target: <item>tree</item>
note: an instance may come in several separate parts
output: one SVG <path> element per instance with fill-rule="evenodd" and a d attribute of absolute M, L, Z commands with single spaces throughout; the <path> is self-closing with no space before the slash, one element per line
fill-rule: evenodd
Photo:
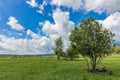
<path fill-rule="evenodd" d="M 59 37 L 59 38 L 55 40 L 55 46 L 54 51 L 57 56 L 57 59 L 60 59 L 60 56 L 63 56 L 63 52 L 64 54 L 63 49 L 63 42 L 61 37 Z"/>
<path fill-rule="evenodd" d="M 96 69 L 97 64 L 101 61 L 101 59 L 107 55 L 111 54 L 109 52 L 109 51 L 112 46 L 112 45 L 114 41 L 113 36 L 114 38 L 114 34 L 110 31 L 102 27 L 102 25 L 100 24 L 92 18 L 88 18 L 88 19 L 82 21 L 80 25 L 79 26 L 74 28 L 74 29 L 71 33 L 70 38 L 71 44 L 76 47 L 76 48 L 79 52 L 87 61 L 88 69 L 90 69 L 89 66 L 91 66 L 91 70 L 93 71 L 97 70 Z"/>
<path fill-rule="evenodd" d="M 117 46 L 113 46 L 112 51 L 116 54 L 120 54 L 120 46 L 118 44 Z"/>
<path fill-rule="evenodd" d="M 76 51 L 75 47 L 74 49 L 72 45 L 71 44 L 67 50 L 67 57 L 68 57 L 72 60 L 77 57 L 78 57 L 78 51 Z"/>

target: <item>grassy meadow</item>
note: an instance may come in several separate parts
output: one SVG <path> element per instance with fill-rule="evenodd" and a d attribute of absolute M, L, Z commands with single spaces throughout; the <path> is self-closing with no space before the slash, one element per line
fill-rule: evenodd
<path fill-rule="evenodd" d="M 110 75 L 107 73 L 102 73 L 98 72 L 94 73 L 89 72 L 85 69 L 87 68 L 86 63 L 83 58 L 80 57 L 79 59 L 73 61 L 67 60 L 62 60 L 64 59 L 58 60 L 54 57 L 25 57 L 17 58 L 11 57 L 13 58 L 8 57 L 0 58 L 0 80 L 120 80 L 120 55 L 114 55 L 107 57 L 101 62 L 103 63 L 98 65 L 99 67 L 103 65 L 104 65 L 108 68 L 106 69 L 112 70 L 113 74 L 114 75 Z"/>

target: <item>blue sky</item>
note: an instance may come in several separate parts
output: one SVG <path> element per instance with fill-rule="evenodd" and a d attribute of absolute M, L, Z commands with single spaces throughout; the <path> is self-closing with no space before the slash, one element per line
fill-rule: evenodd
<path fill-rule="evenodd" d="M 109 29 L 116 34 L 115 38 L 118 42 L 120 39 L 120 23 L 119 25 L 120 19 L 120 0 L 94 0 L 94 4 L 92 0 L 4 0 L 6 1 L 0 0 L 0 54 L 40 54 L 53 53 L 52 49 L 54 45 L 54 40 L 60 36 L 63 38 L 64 44 L 64 49 L 65 51 L 68 47 L 70 42 L 69 41 L 69 36 L 72 29 L 80 23 L 81 20 L 86 18 L 91 17 L 95 18 L 98 22 L 102 23 L 105 28 Z"/>

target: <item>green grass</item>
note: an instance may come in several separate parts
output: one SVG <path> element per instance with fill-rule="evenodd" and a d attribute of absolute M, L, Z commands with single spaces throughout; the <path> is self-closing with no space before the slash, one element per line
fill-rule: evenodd
<path fill-rule="evenodd" d="M 86 62 L 82 59 L 76 60 L 78 61 L 61 60 L 57 60 L 54 58 L 47 57 L 43 57 L 23 58 L 0 58 L 0 80 L 120 80 L 120 55 L 115 55 L 108 57 L 103 60 L 102 62 L 108 69 L 113 71 L 113 75 L 109 75 L 108 73 L 100 73 L 96 72 L 96 73 L 87 72 L 86 69 Z M 101 65 L 102 64 L 98 65 L 101 66 Z"/>

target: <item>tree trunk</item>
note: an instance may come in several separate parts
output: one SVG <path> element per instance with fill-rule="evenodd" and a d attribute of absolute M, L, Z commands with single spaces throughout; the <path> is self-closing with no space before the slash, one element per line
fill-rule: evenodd
<path fill-rule="evenodd" d="M 72 56 L 70 60 L 71 60 L 72 62 L 73 58 Z"/>
<path fill-rule="evenodd" d="M 95 56 L 92 60 L 92 71 L 95 72 L 96 70 L 96 58 Z"/>
<path fill-rule="evenodd" d="M 60 58 L 60 56 L 57 56 L 58 61 Z"/>
<path fill-rule="evenodd" d="M 87 57 L 84 57 L 87 63 L 88 70 L 90 70 L 89 63 L 89 59 L 88 61 Z"/>
<path fill-rule="evenodd" d="M 96 70 L 96 63 L 93 63 L 92 66 L 92 71 L 95 72 Z"/>

